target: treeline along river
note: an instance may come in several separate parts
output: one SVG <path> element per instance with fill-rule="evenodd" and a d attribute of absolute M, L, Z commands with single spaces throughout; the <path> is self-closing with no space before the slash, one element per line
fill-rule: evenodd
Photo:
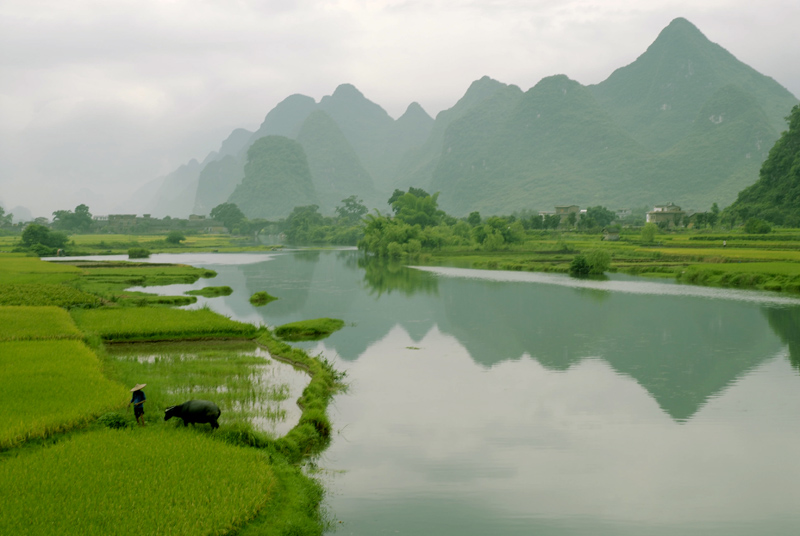
<path fill-rule="evenodd" d="M 800 446 L 800 300 L 776 295 L 687 286 L 623 276 L 587 281 L 560 275 L 388 266 L 368 262 L 356 251 L 302 251 L 265 255 L 221 255 L 153 256 L 154 261 L 181 262 L 213 268 L 219 275 L 215 280 L 149 290 L 172 294 L 210 284 L 232 286 L 233 295 L 198 301 L 234 319 L 273 326 L 316 317 L 341 318 L 347 326 L 324 341 L 303 343 L 310 354 L 322 354 L 348 373 L 349 390 L 333 403 L 334 440 L 319 462 L 329 492 L 328 507 L 341 524 L 337 534 L 395 534 L 710 535 L 795 534 L 800 532 L 800 464 L 796 455 Z M 280 298 L 264 307 L 252 307 L 247 298 L 261 289 Z"/>

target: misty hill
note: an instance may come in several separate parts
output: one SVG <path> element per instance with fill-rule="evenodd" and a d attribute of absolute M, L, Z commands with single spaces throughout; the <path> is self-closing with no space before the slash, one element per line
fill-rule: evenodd
<path fill-rule="evenodd" d="M 332 118 L 324 111 L 318 110 L 311 113 L 304 122 L 296 139 L 302 146 L 307 156 L 314 185 L 322 206 L 333 207 L 339 204 L 341 200 L 351 195 L 356 194 L 366 201 L 374 205 L 382 201 L 382 197 L 377 194 L 371 177 L 362 165 L 354 150 Z"/>
<path fill-rule="evenodd" d="M 158 196 L 158 213 L 170 206 L 173 216 L 186 209 L 185 197 L 194 195 L 192 208 L 202 213 L 227 200 L 244 176 L 249 146 L 266 136 L 278 135 L 297 140 L 304 148 L 314 187 L 305 196 L 317 199 L 323 211 L 331 214 L 339 200 L 356 193 L 370 205 L 385 210 L 390 191 L 414 186 L 440 193 L 440 207 L 458 217 L 477 209 L 486 215 L 524 209 L 550 210 L 556 204 L 601 205 L 616 208 L 674 202 L 688 209 L 705 210 L 714 202 L 724 206 L 732 202 L 739 191 L 755 182 L 762 162 L 784 128 L 783 116 L 799 101 L 777 82 L 745 65 L 719 45 L 711 42 L 690 22 L 681 18 L 673 20 L 635 62 L 614 71 L 604 82 L 586 87 L 564 75 L 548 76 L 527 91 L 486 77 L 474 82 L 452 108 L 440 112 L 434 120 L 415 102 L 396 121 L 351 84 L 342 84 L 318 103 L 310 97 L 292 94 L 270 111 L 256 133 L 234 132 L 217 153 L 210 154 L 198 168 L 191 163 L 165 178 Z"/>
<path fill-rule="evenodd" d="M 800 105 L 793 108 L 789 118 L 789 130 L 784 132 L 779 140 L 771 149 L 768 157 L 760 169 L 760 177 L 758 181 L 739 193 L 737 200 L 729 208 L 730 212 L 737 215 L 741 221 L 755 216 L 780 225 L 800 226 Z"/>
<path fill-rule="evenodd" d="M 235 203 L 248 218 L 278 219 L 288 216 L 295 206 L 302 206 L 318 203 L 307 159 L 302 147 L 298 142 L 282 136 L 266 136 L 255 141 L 247 151 L 247 163 L 244 168 L 244 178 L 230 196 L 230 202 Z"/>
<path fill-rule="evenodd" d="M 584 87 L 562 75 L 544 79 L 518 99 L 497 93 L 477 104 L 448 126 L 431 182 L 431 190 L 441 192 L 441 208 L 460 216 L 474 210 L 495 213 L 527 208 L 550 208 L 557 204 L 632 206 L 672 201 L 689 208 L 703 209 L 716 202 L 729 205 L 738 191 L 752 183 L 767 151 L 779 134 L 778 117 L 798 101 L 770 78 L 760 75 L 711 42 L 684 18 L 671 22 L 645 54 L 595 87 Z"/>
<path fill-rule="evenodd" d="M 763 75 L 738 60 L 720 45 L 710 42 L 694 25 L 684 18 L 677 18 L 671 22 L 641 56 L 631 64 L 616 70 L 603 82 L 594 86 L 589 86 L 598 102 L 614 116 L 615 120 L 638 141 L 654 151 L 663 151 L 673 146 L 689 133 L 701 108 L 717 91 L 731 84 L 750 94 L 770 119 L 773 129 L 779 134 L 784 128 L 783 118 L 797 101 L 795 97 L 771 78 Z"/>

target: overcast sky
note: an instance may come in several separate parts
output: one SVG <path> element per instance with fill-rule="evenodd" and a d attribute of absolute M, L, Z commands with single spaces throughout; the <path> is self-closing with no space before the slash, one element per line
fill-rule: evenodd
<path fill-rule="evenodd" d="M 209 0 L 1 0 L 0 5 L 0 203 L 8 210 L 20 204 L 31 209 L 35 216 L 50 216 L 54 209 L 72 209 L 83 201 L 95 215 L 108 213 L 139 186 L 194 158 L 201 160 L 235 128 L 256 129 L 268 111 L 290 94 L 302 93 L 318 100 L 344 82 L 350 83 L 396 118 L 415 100 L 432 116 L 452 106 L 475 80 L 485 75 L 527 90 L 545 76 L 562 73 L 586 85 L 601 82 L 615 69 L 633 62 L 674 18 L 684 17 L 742 61 L 800 95 L 799 1 L 795 0 L 306 0 L 295 1 Z"/>

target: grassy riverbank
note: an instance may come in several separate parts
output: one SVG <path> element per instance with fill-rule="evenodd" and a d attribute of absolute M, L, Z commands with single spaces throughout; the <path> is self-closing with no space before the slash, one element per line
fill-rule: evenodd
<path fill-rule="evenodd" d="M 525 243 L 501 251 L 449 248 L 421 254 L 417 259 L 407 259 L 408 262 L 482 269 L 568 273 L 573 258 L 598 250 L 609 252 L 611 259 L 609 271 L 656 277 L 667 277 L 692 284 L 800 293 L 800 230 L 785 230 L 769 236 L 739 234 L 684 231 L 657 235 L 652 243 L 643 241 L 639 233 L 622 234 L 620 241 L 602 241 L 602 237 L 568 232 L 542 232 L 528 237 Z"/>
<path fill-rule="evenodd" d="M 62 265 L 0 253 L 0 297 L 14 295 L 17 305 L 0 307 L 4 328 L 0 349 L 0 379 L 6 387 L 0 393 L 0 490 L 7 500 L 0 518 L 0 534 L 97 534 L 120 533 L 219 534 L 321 534 L 327 523 L 319 508 L 324 492 L 318 483 L 304 473 L 303 464 L 326 447 L 332 430 L 325 411 L 332 394 L 341 386 L 341 376 L 325 363 L 272 338 L 270 331 L 231 320 L 206 310 L 186 311 L 166 308 L 163 302 L 126 296 L 126 285 L 153 282 L 196 280 L 205 273 L 190 267 Z M 259 418 L 281 418 L 273 403 L 288 399 L 287 387 L 269 380 L 270 360 L 253 351 L 258 345 L 268 350 L 273 358 L 288 362 L 312 376 L 298 401 L 301 411 L 297 424 L 281 438 L 257 430 L 252 423 Z M 191 398 L 215 399 L 224 410 L 219 431 L 203 425 L 184 430 L 180 423 L 163 421 L 163 407 Z M 129 385 L 147 383 L 146 428 L 135 427 L 132 415 L 123 411 L 130 397 Z M 94 299 L 62 300 L 54 306 L 32 307 L 56 295 L 47 285 L 81 293 Z M 204 343 L 192 351 L 190 342 L 157 344 L 153 340 L 204 339 Z M 121 427 L 108 430 L 103 423 Z"/>

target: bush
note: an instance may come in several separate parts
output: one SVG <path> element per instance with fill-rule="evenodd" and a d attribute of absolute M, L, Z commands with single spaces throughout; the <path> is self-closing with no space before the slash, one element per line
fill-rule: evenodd
<path fill-rule="evenodd" d="M 128 249 L 128 255 L 130 259 L 149 258 L 151 252 L 145 248 L 137 247 Z"/>
<path fill-rule="evenodd" d="M 772 230 L 771 226 L 766 222 L 757 218 L 751 218 L 747 220 L 744 226 L 745 232 L 749 234 L 769 234 Z"/>
<path fill-rule="evenodd" d="M 590 250 L 586 257 L 586 260 L 589 266 L 589 273 L 594 274 L 602 274 L 610 268 L 611 262 L 611 254 L 606 250 L 600 249 Z"/>
<path fill-rule="evenodd" d="M 587 275 L 590 273 L 590 266 L 585 256 L 581 254 L 577 254 L 573 259 L 569 267 L 569 271 L 570 275 L 578 276 Z"/>
<path fill-rule="evenodd" d="M 164 241 L 170 244 L 175 245 L 179 245 L 182 241 L 187 240 L 185 236 L 182 232 L 175 230 L 169 232 Z"/>

